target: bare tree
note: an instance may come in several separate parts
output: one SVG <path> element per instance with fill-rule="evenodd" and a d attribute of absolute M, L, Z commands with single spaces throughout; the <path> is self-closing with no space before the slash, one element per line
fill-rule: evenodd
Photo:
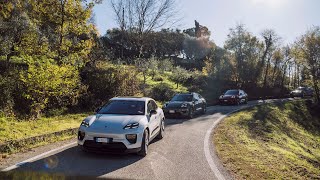
<path fill-rule="evenodd" d="M 157 29 L 162 28 L 167 25 L 172 25 L 178 22 L 180 20 L 177 17 L 178 12 L 176 7 L 176 0 L 111 0 L 111 6 L 115 14 L 115 18 L 119 26 L 122 31 L 134 32 L 138 33 L 139 39 L 140 52 L 139 57 L 141 57 L 143 50 L 143 44 L 144 36 L 149 33 Z"/>

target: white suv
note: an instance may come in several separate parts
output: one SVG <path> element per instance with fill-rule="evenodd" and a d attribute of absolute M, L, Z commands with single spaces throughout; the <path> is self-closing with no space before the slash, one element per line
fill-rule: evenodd
<path fill-rule="evenodd" d="M 107 104 L 98 109 L 96 114 L 89 116 L 82 121 L 78 133 L 78 144 L 84 151 L 115 153 L 131 153 L 135 152 L 143 156 L 147 156 L 149 142 L 155 138 L 163 139 L 164 135 L 164 123 L 165 117 L 162 109 L 158 107 L 155 101 L 151 98 L 129 97 L 117 97 L 109 100 Z"/>

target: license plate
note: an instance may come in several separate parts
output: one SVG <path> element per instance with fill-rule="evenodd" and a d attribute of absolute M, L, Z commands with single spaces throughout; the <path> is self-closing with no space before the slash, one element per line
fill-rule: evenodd
<path fill-rule="evenodd" d="M 96 138 L 96 142 L 101 143 L 109 143 L 110 141 L 110 139 L 108 138 Z"/>
<path fill-rule="evenodd" d="M 229 100 L 224 100 L 224 102 L 227 102 Z"/>
<path fill-rule="evenodd" d="M 175 113 L 175 110 L 169 110 L 169 113 Z"/>

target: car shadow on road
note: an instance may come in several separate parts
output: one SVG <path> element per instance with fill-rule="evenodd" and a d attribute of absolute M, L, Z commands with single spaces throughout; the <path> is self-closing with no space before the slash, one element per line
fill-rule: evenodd
<path fill-rule="evenodd" d="M 225 106 L 217 105 L 215 106 L 213 106 L 209 107 L 209 108 L 205 114 L 196 114 L 192 119 L 188 118 L 180 117 L 170 117 L 166 118 L 165 123 L 166 126 L 170 126 L 180 124 L 191 122 L 196 122 L 203 121 L 212 120 L 212 115 L 216 114 L 223 115 L 224 115 L 237 109 L 244 107 L 248 105 L 233 106 L 229 106 L 223 105 Z"/>
<path fill-rule="evenodd" d="M 84 152 L 77 147 L 72 147 L 56 154 L 36 161 L 20 165 L 18 168 L 10 172 L 12 174 L 8 177 L 14 177 L 14 174 L 23 174 L 22 178 L 26 176 L 34 179 L 34 175 L 38 180 L 38 177 L 54 176 L 71 177 L 76 177 L 81 179 L 94 178 L 101 176 L 130 165 L 142 159 L 142 157 L 135 154 L 102 154 L 88 153 Z"/>

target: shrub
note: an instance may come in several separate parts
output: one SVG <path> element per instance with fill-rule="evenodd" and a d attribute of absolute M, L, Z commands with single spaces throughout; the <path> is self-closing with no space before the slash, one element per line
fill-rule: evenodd
<path fill-rule="evenodd" d="M 178 66 L 173 70 L 171 77 L 169 78 L 172 80 L 176 83 L 178 89 L 179 85 L 180 84 L 181 84 L 185 82 L 186 82 L 186 81 L 190 76 L 190 72 L 187 70 Z"/>
<path fill-rule="evenodd" d="M 151 89 L 151 90 L 149 94 L 149 96 L 153 98 L 158 101 L 166 101 L 170 100 L 175 93 L 175 91 L 174 91 L 169 87 L 171 86 L 165 83 L 160 83 L 156 85 Z"/>
<path fill-rule="evenodd" d="M 108 100 L 113 97 L 118 96 L 132 96 L 136 95 L 140 93 L 139 88 L 140 83 L 137 77 L 138 73 L 136 69 L 130 66 L 116 65 L 106 65 L 102 66 L 94 67 L 89 67 L 83 70 L 81 74 L 82 80 L 83 83 L 88 86 L 88 90 L 86 95 L 82 96 L 80 104 L 81 108 L 88 108 L 93 110 L 96 107 L 100 106 Z"/>
<path fill-rule="evenodd" d="M 53 59 L 49 59 L 45 57 L 36 57 L 26 56 L 25 60 L 28 66 L 27 70 L 20 72 L 20 79 L 23 83 L 25 87 L 24 94 L 23 94 L 25 98 L 31 100 L 31 117 L 35 119 L 39 118 L 43 110 L 51 103 L 55 103 L 61 106 L 64 106 L 71 103 L 73 99 L 78 97 L 78 93 L 80 86 L 80 82 L 78 70 L 74 66 L 68 65 L 57 65 Z"/>

